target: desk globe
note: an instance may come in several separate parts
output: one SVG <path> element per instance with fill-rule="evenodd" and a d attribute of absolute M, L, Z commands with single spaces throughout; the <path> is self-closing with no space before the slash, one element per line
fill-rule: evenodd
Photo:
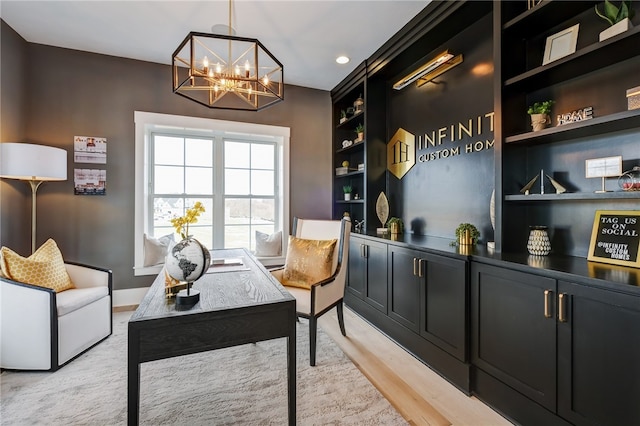
<path fill-rule="evenodd" d="M 211 255 L 207 248 L 194 238 L 190 237 L 177 243 L 165 259 L 165 267 L 169 276 L 179 281 L 187 283 L 187 289 L 179 292 L 176 297 L 176 309 L 181 310 L 190 309 L 199 301 L 200 295 L 198 290 L 191 290 L 193 282 L 203 276 L 209 267 L 211 259 Z"/>

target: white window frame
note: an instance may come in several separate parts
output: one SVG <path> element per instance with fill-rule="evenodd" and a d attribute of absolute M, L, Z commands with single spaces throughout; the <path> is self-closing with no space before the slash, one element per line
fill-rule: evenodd
<path fill-rule="evenodd" d="M 278 155 L 282 170 L 280 174 L 280 181 L 277 187 L 279 192 L 278 197 L 282 199 L 282 207 L 276 209 L 278 216 L 277 221 L 282 224 L 282 255 L 278 257 L 258 258 L 265 265 L 282 265 L 286 256 L 286 239 L 289 234 L 289 161 L 290 128 L 286 127 L 184 116 L 138 111 L 134 111 L 135 131 L 135 182 L 134 221 L 134 276 L 158 274 L 162 269 L 162 265 L 144 267 L 144 235 L 150 228 L 147 223 L 150 215 L 148 202 L 150 185 L 148 172 L 149 162 L 149 143 L 150 133 L 154 130 L 166 131 L 183 129 L 192 132 L 196 132 L 203 136 L 212 136 L 221 132 L 234 133 L 274 137 L 278 142 Z"/>

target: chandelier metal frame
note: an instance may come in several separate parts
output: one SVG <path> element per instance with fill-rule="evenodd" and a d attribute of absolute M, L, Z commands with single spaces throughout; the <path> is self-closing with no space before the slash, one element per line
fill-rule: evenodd
<path fill-rule="evenodd" d="M 230 1 L 229 24 L 229 35 L 195 32 L 190 32 L 185 38 L 172 55 L 173 92 L 210 108 L 259 111 L 284 100 L 284 87 L 283 66 L 259 40 L 231 35 L 231 3 Z"/>

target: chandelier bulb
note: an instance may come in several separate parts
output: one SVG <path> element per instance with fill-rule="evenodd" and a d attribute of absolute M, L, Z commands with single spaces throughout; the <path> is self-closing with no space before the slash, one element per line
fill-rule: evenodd
<path fill-rule="evenodd" d="M 209 61 L 207 57 L 208 56 L 204 56 L 202 63 L 203 63 L 203 70 L 205 74 L 208 72 L 209 66 Z"/>
<path fill-rule="evenodd" d="M 263 83 L 266 87 L 269 83 L 269 80 L 267 75 L 266 74 L 263 78 Z"/>
<path fill-rule="evenodd" d="M 218 62 L 216 65 L 216 73 L 219 74 L 223 71 L 222 70 L 220 63 Z"/>
<path fill-rule="evenodd" d="M 235 69 L 235 73 L 238 77 L 240 74 L 240 67 L 236 65 Z"/>

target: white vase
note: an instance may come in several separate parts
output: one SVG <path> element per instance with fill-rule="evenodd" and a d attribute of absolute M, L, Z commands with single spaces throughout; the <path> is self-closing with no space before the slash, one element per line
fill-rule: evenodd
<path fill-rule="evenodd" d="M 351 200 L 351 194 L 349 193 L 345 193 L 344 196 L 344 200 L 347 201 Z"/>
<path fill-rule="evenodd" d="M 602 41 L 622 33 L 628 30 L 634 26 L 629 19 L 630 18 L 626 18 L 603 31 L 599 35 L 599 41 Z"/>

